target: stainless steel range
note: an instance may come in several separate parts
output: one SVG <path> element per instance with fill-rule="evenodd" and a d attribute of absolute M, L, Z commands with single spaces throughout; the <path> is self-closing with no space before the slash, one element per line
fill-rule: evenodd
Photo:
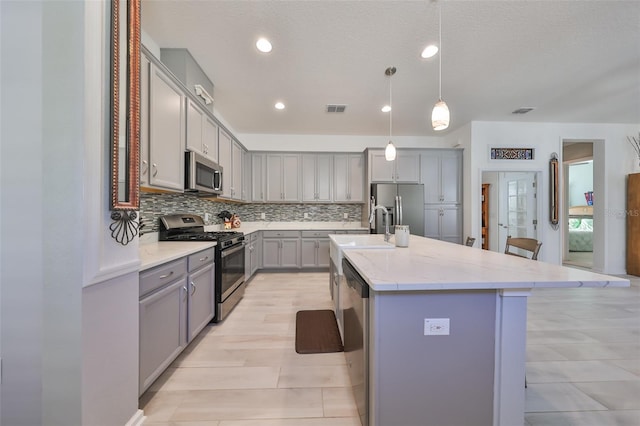
<path fill-rule="evenodd" d="M 216 312 L 213 322 L 222 321 L 226 316 L 241 299 L 244 293 L 245 285 L 245 263 L 244 236 L 243 232 L 231 231 L 209 232 L 204 231 L 204 220 L 199 215 L 183 214 L 175 214 L 160 217 L 160 226 L 159 241 L 216 241 L 215 256 L 215 284 Z"/>

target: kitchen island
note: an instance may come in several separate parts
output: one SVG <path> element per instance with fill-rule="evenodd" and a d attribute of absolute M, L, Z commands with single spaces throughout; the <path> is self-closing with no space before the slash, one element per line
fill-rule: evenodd
<path fill-rule="evenodd" d="M 415 236 L 411 236 L 408 248 L 380 249 L 343 249 L 343 255 L 355 272 L 369 287 L 369 299 L 362 299 L 368 308 L 368 326 L 364 327 L 368 352 L 368 409 L 369 425 L 382 426 L 420 425 L 424 426 L 523 425 L 524 421 L 527 298 L 534 288 L 575 287 L 629 287 L 628 280 Z"/>

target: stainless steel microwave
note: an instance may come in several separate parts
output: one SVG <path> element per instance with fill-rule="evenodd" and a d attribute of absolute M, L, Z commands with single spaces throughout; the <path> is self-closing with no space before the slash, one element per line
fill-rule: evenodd
<path fill-rule="evenodd" d="M 186 151 L 185 156 L 185 192 L 190 192 L 205 196 L 213 194 L 222 194 L 222 174 L 223 168 L 218 164 L 195 152 L 190 151 Z"/>

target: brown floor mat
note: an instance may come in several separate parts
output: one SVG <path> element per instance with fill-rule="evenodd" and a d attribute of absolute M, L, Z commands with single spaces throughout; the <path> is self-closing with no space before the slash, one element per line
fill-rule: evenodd
<path fill-rule="evenodd" d="M 297 353 L 303 354 L 340 352 L 344 351 L 334 312 L 331 310 L 303 310 L 296 313 L 296 332 L 295 349 Z"/>

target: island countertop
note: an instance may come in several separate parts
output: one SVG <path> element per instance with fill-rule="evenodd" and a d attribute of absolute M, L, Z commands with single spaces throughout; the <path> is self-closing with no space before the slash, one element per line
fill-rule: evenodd
<path fill-rule="evenodd" d="M 631 284 L 627 279 L 615 277 L 538 261 L 533 261 L 513 256 L 417 236 L 411 235 L 409 247 L 389 249 L 346 249 L 344 255 L 374 291 L 470 290 L 489 289 L 520 289 L 566 287 L 627 287 Z M 384 236 L 376 235 L 381 241 Z"/>

